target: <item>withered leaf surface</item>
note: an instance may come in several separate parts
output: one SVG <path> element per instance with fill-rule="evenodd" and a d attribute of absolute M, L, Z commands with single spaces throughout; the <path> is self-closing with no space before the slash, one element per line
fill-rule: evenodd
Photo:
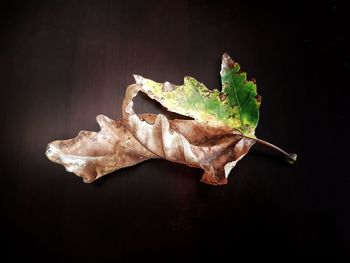
<path fill-rule="evenodd" d="M 148 121 L 138 116 L 133 109 L 133 99 L 141 89 L 140 83 L 128 86 L 123 104 L 123 117 L 127 128 L 136 139 L 150 151 L 158 156 L 173 162 L 187 164 L 188 166 L 202 168 L 204 171 L 201 181 L 209 184 L 216 185 L 227 183 L 227 177 L 230 171 L 243 156 L 248 152 L 250 148 L 256 140 L 245 137 L 238 131 L 226 126 L 215 127 L 206 125 L 193 120 L 176 120 L 170 121 L 162 114 L 157 115 L 154 121 Z"/>
<path fill-rule="evenodd" d="M 158 158 L 156 155 L 149 151 L 136 140 L 124 126 L 122 120 L 114 121 L 103 115 L 98 115 L 97 120 L 101 128 L 100 132 L 81 131 L 76 138 L 65 140 L 59 140 L 49 143 L 46 152 L 47 157 L 52 161 L 63 165 L 67 171 L 72 172 L 83 178 L 84 182 L 89 183 L 102 176 L 124 167 L 131 166 L 151 158 Z"/>

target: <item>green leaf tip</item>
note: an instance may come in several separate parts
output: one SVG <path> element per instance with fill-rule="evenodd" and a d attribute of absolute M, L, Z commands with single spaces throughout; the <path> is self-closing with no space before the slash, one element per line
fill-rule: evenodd
<path fill-rule="evenodd" d="M 259 118 L 259 109 L 261 102 L 261 96 L 257 94 L 257 89 L 255 81 L 248 81 L 246 73 L 240 71 L 240 67 L 238 63 L 234 62 L 228 54 L 224 53 L 222 57 L 221 71 L 220 72 L 223 92 L 228 95 L 228 102 L 231 107 L 237 108 L 240 124 L 239 130 L 246 135 L 254 135 L 258 122 Z"/>
<path fill-rule="evenodd" d="M 258 123 L 259 115 L 259 107 L 261 102 L 261 98 L 256 91 L 256 85 L 254 81 L 247 81 L 245 73 L 240 72 L 240 68 L 239 64 L 233 61 L 226 52 L 222 57 L 221 71 L 220 72 L 222 84 L 222 91 L 215 89 L 210 90 L 202 83 L 191 77 L 185 77 L 183 85 L 175 85 L 168 82 L 158 83 L 138 75 L 134 75 L 136 83 L 141 85 L 141 90 L 147 94 L 151 98 L 156 100 L 170 111 L 187 116 L 191 117 L 200 122 L 214 127 L 225 125 L 237 130 L 248 137 L 255 138 L 255 129 Z"/>

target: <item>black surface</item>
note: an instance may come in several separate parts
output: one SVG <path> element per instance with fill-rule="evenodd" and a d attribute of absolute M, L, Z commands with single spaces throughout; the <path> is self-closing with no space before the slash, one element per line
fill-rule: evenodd
<path fill-rule="evenodd" d="M 346 35 L 333 23 L 341 16 L 338 5 L 332 1 L 314 6 L 299 2 L 274 4 L 239 1 L 222 2 L 198 1 L 127 1 L 14 1 L 1 9 L 1 63 L 2 151 L 1 198 L 3 257 L 11 263 L 20 258 L 62 262 L 75 261 L 105 261 L 128 262 L 132 260 L 184 260 L 199 261 L 210 258 L 218 260 L 225 255 L 232 261 L 243 259 L 290 261 L 329 259 L 331 263 L 349 259 L 350 242 L 349 213 L 349 175 L 339 168 L 349 160 L 345 128 L 348 120 L 347 107 L 350 101 L 346 91 L 349 59 L 339 49 Z M 190 75 L 205 83 L 209 87 L 219 87 L 220 57 L 226 51 L 239 62 L 250 78 L 255 78 L 263 99 L 257 135 L 299 155 L 299 160 L 291 167 L 281 157 L 261 146 L 256 145 L 231 173 L 227 186 L 213 187 L 199 183 L 201 171 L 161 160 L 154 160 L 115 172 L 92 184 L 86 184 L 59 166 L 47 160 L 44 154 L 47 143 L 53 140 L 73 137 L 81 130 L 98 130 L 94 116 L 102 113 L 112 118 L 121 117 L 121 106 L 126 86 L 133 82 L 132 73 L 138 73 L 155 80 L 182 83 L 183 76 Z M 157 105 L 140 96 L 136 109 L 140 112 L 159 112 Z M 345 104 L 330 98 L 334 95 L 345 98 Z"/>

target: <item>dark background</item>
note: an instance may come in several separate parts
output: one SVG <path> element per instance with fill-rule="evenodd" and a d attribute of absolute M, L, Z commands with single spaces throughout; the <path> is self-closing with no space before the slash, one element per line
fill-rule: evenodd
<path fill-rule="evenodd" d="M 1 219 L 2 258 L 12 262 L 20 258 L 42 260 L 50 262 L 85 261 L 92 262 L 113 261 L 118 262 L 160 260 L 168 261 L 213 259 L 217 261 L 227 256 L 230 261 L 249 259 L 285 262 L 306 259 L 310 262 L 325 258 L 333 262 L 349 260 L 350 240 L 350 176 L 339 167 L 349 161 L 345 128 L 348 120 L 347 107 L 350 102 L 346 92 L 349 59 L 340 49 L 346 34 L 335 23 L 347 20 L 334 0 L 316 6 L 297 1 L 277 3 L 239 1 L 127 1 L 14 1 L 1 8 L 1 119 L 2 123 Z M 287 165 L 281 156 L 257 144 L 231 173 L 227 186 L 214 187 L 199 183 L 202 171 L 162 160 L 153 160 L 115 172 L 91 184 L 86 184 L 62 167 L 47 160 L 44 154 L 47 143 L 53 140 L 74 137 L 81 130 L 99 130 L 94 116 L 102 113 L 112 118 L 121 118 L 121 106 L 126 86 L 133 83 L 132 74 L 137 73 L 158 81 L 169 81 L 180 84 L 185 75 L 193 76 L 211 88 L 220 87 L 219 71 L 221 54 L 226 51 L 239 62 L 250 78 L 255 78 L 263 99 L 257 135 L 299 155 L 299 160 L 293 165 Z M 158 105 L 139 95 L 136 108 L 138 112 L 162 112 Z"/>

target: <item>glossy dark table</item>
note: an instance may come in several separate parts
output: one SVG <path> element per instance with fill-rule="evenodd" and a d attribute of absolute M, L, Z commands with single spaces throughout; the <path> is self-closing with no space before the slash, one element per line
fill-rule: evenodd
<path fill-rule="evenodd" d="M 337 121 L 346 122 L 349 118 L 342 105 L 335 115 L 331 114 L 330 91 L 335 91 L 336 68 L 337 40 L 332 22 L 337 15 L 337 5 L 330 0 L 316 7 L 293 1 L 276 5 L 237 1 L 211 3 L 207 1 L 14 1 L 1 9 L 1 105 L 2 109 L 1 237 L 4 242 L 2 257 L 11 263 L 20 258 L 62 262 L 121 262 L 159 260 L 173 261 L 213 259 L 217 262 L 227 254 L 233 262 L 243 259 L 287 261 L 328 259 L 335 263 L 349 257 L 349 195 L 350 177 L 339 169 L 339 164 L 349 159 L 345 149 L 338 155 L 331 145 L 345 135 Z M 211 88 L 220 88 L 219 70 L 221 54 L 226 51 L 239 62 L 250 78 L 255 78 L 263 99 L 257 135 L 299 155 L 299 160 L 292 166 L 283 161 L 281 156 L 257 144 L 231 173 L 227 186 L 214 187 L 199 183 L 202 171 L 162 160 L 153 160 L 115 172 L 91 184 L 84 184 L 81 179 L 46 159 L 44 154 L 47 143 L 53 140 L 74 137 L 81 130 L 99 130 L 94 116 L 102 113 L 112 118 L 121 118 L 121 106 L 126 86 L 133 83 L 132 73 L 137 73 L 158 81 L 169 81 L 180 84 L 186 75 L 193 76 Z M 158 105 L 143 96 L 138 96 L 136 108 L 138 112 L 164 112 Z M 344 59 L 340 75 L 349 71 Z M 335 125 L 339 133 L 334 138 Z"/>

